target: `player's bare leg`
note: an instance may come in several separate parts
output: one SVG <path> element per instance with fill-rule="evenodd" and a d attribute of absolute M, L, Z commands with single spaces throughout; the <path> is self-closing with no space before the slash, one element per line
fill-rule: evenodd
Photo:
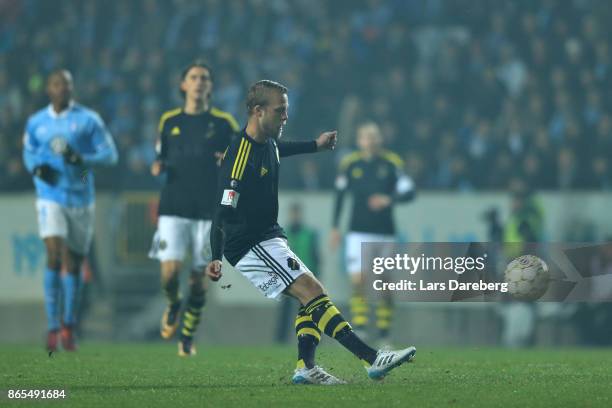
<path fill-rule="evenodd" d="M 199 324 L 202 310 L 205 304 L 205 295 L 207 287 L 207 281 L 203 271 L 192 270 L 189 281 L 189 294 L 182 320 L 183 324 L 179 344 L 179 356 L 194 356 L 197 352 L 193 342 L 193 338 Z"/>
<path fill-rule="evenodd" d="M 413 346 L 405 349 L 396 351 L 389 351 L 375 350 L 362 341 L 326 294 L 322 285 L 312 274 L 306 273 L 299 276 L 285 292 L 297 298 L 304 306 L 305 314 L 310 316 L 321 332 L 336 340 L 365 363 L 368 376 L 373 379 L 382 379 L 393 369 L 406 362 L 411 361 L 417 351 Z"/>
<path fill-rule="evenodd" d="M 178 328 L 180 322 L 179 318 L 181 306 L 181 300 L 179 292 L 179 278 L 182 262 L 175 260 L 161 261 L 161 286 L 167 300 L 168 304 L 163 314 L 160 325 L 160 333 L 162 338 L 169 339 L 174 336 Z"/>
<path fill-rule="evenodd" d="M 47 261 L 44 273 L 44 282 L 45 302 L 48 330 L 46 347 L 48 351 L 53 352 L 57 350 L 59 337 L 60 323 L 60 306 L 61 282 L 62 256 L 64 245 L 64 240 L 60 237 L 48 237 L 44 239 L 46 251 Z"/>
<path fill-rule="evenodd" d="M 62 282 L 64 305 L 61 334 L 62 347 L 68 351 L 77 351 L 76 341 L 74 332 L 77 324 L 79 299 L 81 283 L 81 268 L 84 258 L 84 256 L 64 246 L 63 251 L 63 262 L 66 272 L 62 277 Z"/>

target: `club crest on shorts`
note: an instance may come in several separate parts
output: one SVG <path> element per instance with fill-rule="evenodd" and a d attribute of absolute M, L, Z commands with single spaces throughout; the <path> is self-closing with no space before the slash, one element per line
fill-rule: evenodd
<path fill-rule="evenodd" d="M 165 250 L 167 247 L 167 242 L 164 240 L 160 240 L 158 246 L 160 251 L 161 250 Z"/>
<path fill-rule="evenodd" d="M 298 261 L 294 258 L 289 257 L 288 259 L 287 257 L 287 262 L 288 266 L 290 269 L 295 271 L 300 269 L 300 266 Z"/>

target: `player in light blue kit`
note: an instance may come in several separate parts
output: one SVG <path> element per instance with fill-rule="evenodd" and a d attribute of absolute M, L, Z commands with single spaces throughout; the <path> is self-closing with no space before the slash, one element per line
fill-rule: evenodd
<path fill-rule="evenodd" d="M 76 347 L 73 331 L 76 322 L 80 282 L 80 271 L 82 262 L 89 249 L 93 237 L 94 221 L 94 180 L 90 168 L 96 165 L 114 165 L 119 158 L 112 138 L 98 114 L 74 102 L 72 98 L 73 84 L 71 73 L 65 70 L 58 70 L 51 73 L 47 81 L 47 91 L 51 104 L 30 117 L 25 128 L 23 154 L 25 165 L 33 177 L 37 195 L 36 204 L 40 235 L 46 245 L 47 263 L 44 273 L 45 304 L 48 324 L 47 350 L 57 351 L 59 336 L 64 350 L 75 351 Z M 60 299 L 63 299 L 63 316 L 60 323 Z"/>

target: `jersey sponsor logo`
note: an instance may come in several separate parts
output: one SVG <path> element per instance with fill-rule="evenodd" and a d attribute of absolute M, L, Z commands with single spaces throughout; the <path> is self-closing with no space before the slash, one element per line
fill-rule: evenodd
<path fill-rule="evenodd" d="M 296 271 L 300 269 L 300 266 L 298 261 L 297 260 L 297 259 L 289 257 L 288 259 L 287 257 L 287 264 L 290 269 L 294 271 Z"/>
<path fill-rule="evenodd" d="M 221 201 L 221 205 L 230 206 L 234 208 L 236 208 L 238 203 L 239 195 L 240 195 L 237 191 L 228 189 L 224 189 L 223 196 Z"/>
<path fill-rule="evenodd" d="M 172 136 L 176 136 L 180 135 L 181 132 L 179 127 L 176 126 L 172 128 L 171 133 Z"/>
<path fill-rule="evenodd" d="M 268 170 L 264 167 L 262 165 L 260 172 L 260 177 L 264 177 L 268 172 Z"/>
<path fill-rule="evenodd" d="M 362 177 L 363 175 L 363 171 L 361 168 L 357 167 L 353 169 L 351 173 L 352 178 L 358 179 Z"/>

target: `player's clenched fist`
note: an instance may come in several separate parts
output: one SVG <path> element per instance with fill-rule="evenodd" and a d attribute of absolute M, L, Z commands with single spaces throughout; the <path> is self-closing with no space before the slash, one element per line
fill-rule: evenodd
<path fill-rule="evenodd" d="M 317 150 L 332 150 L 335 148 L 337 141 L 337 131 L 329 131 L 327 132 L 322 132 L 316 140 Z"/>
<path fill-rule="evenodd" d="M 209 276 L 212 281 L 217 281 L 221 278 L 222 274 L 221 270 L 222 266 L 222 261 L 218 260 L 214 260 L 208 264 L 206 268 L 205 273 L 208 277 Z"/>

